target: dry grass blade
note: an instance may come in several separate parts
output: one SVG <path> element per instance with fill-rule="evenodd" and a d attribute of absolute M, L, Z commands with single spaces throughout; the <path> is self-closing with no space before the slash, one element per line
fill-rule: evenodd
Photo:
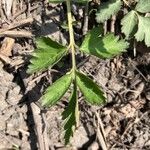
<path fill-rule="evenodd" d="M 100 143 L 103 150 L 109 150 L 107 148 L 105 134 L 104 128 L 101 120 L 99 115 L 95 110 L 95 115 L 98 121 L 97 126 L 97 136 L 99 143 Z"/>
<path fill-rule="evenodd" d="M 40 112 L 40 108 L 36 105 L 37 104 L 31 103 L 31 106 L 33 114 L 34 120 L 36 125 L 36 129 L 35 127 L 36 131 L 38 140 L 39 148 L 39 150 L 49 150 L 49 146 L 47 140 L 49 139 L 45 138 L 44 138 L 46 133 L 43 133 L 43 129 L 44 123 L 43 125 L 42 117 Z"/>

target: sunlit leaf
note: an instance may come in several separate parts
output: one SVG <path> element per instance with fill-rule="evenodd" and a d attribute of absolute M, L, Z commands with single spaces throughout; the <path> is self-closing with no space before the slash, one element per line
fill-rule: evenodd
<path fill-rule="evenodd" d="M 122 1 L 120 0 L 111 0 L 107 2 L 105 2 L 100 4 L 99 10 L 96 14 L 96 19 L 98 23 L 103 22 L 111 18 L 111 16 L 117 14 L 120 9 L 121 9 Z"/>
<path fill-rule="evenodd" d="M 66 93 L 69 88 L 72 81 L 72 74 L 70 73 L 68 74 L 67 74 L 63 76 L 56 81 L 49 87 L 47 89 L 45 93 L 42 97 L 41 100 L 42 98 L 42 105 L 45 106 L 51 106 L 55 104 L 56 104 L 57 101 L 61 99 L 64 94 Z"/>
<path fill-rule="evenodd" d="M 137 4 L 135 9 L 140 12 L 142 13 L 146 13 L 150 12 L 150 0 L 139 0 L 139 2 Z"/>
<path fill-rule="evenodd" d="M 138 19 L 139 17 L 138 30 L 136 34 L 135 35 L 135 39 L 136 37 L 137 41 L 143 41 L 144 40 L 146 45 L 149 47 L 150 45 L 150 17 L 145 17 L 139 16 Z"/>
<path fill-rule="evenodd" d="M 112 34 L 111 33 L 104 36 L 102 36 L 102 30 L 98 27 L 96 27 L 88 33 L 83 42 L 80 48 L 80 50 L 84 52 L 89 54 L 94 55 L 100 58 L 110 58 L 116 55 L 120 54 L 120 53 L 125 51 L 126 48 L 127 50 L 128 44 L 128 43 L 123 40 L 119 40 L 119 37 Z"/>
<path fill-rule="evenodd" d="M 126 15 L 125 15 L 121 22 L 122 28 L 121 27 L 122 32 L 126 35 L 126 38 L 128 38 L 135 33 L 137 29 L 138 19 L 138 18 L 135 11 L 131 11 Z"/>
<path fill-rule="evenodd" d="M 37 48 L 34 53 L 33 51 L 32 57 L 33 56 L 30 61 L 31 63 L 28 68 L 28 73 L 32 73 L 40 71 L 43 71 L 54 65 L 66 54 L 67 50 L 67 48 L 54 41 L 47 37 L 41 37 L 43 38 L 38 38 L 36 42 L 37 46 Z"/>
<path fill-rule="evenodd" d="M 90 78 L 79 72 L 76 72 L 76 76 L 77 84 L 79 88 L 85 97 L 85 100 L 91 104 L 95 104 L 97 105 L 102 104 L 106 102 L 106 99 L 103 92 L 97 84 L 93 82 Z"/>
<path fill-rule="evenodd" d="M 75 84 L 74 86 L 71 97 L 69 101 L 68 107 L 66 108 L 62 114 L 62 118 L 64 121 L 64 126 L 65 134 L 64 136 L 65 140 L 65 144 L 68 144 L 70 140 L 70 139 L 73 135 L 75 128 L 76 124 L 78 121 L 78 117 L 79 113 L 78 111 L 77 96 L 77 89 Z"/>

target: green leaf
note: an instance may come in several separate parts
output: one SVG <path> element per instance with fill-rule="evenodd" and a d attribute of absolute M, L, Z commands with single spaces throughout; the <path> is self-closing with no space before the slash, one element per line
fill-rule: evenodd
<path fill-rule="evenodd" d="M 135 39 L 136 37 L 137 41 L 143 41 L 144 40 L 146 45 L 149 47 L 150 45 L 150 17 L 145 17 L 139 16 L 138 30 L 136 34 L 135 35 Z"/>
<path fill-rule="evenodd" d="M 30 61 L 31 63 L 28 68 L 28 73 L 32 73 L 40 71 L 43 71 L 56 64 L 67 52 L 67 48 L 54 41 L 47 37 L 41 37 L 43 38 L 38 38 L 36 42 L 37 46 L 37 48 L 33 54 L 31 55 L 33 56 Z"/>
<path fill-rule="evenodd" d="M 85 97 L 87 102 L 89 102 L 91 104 L 95 104 L 97 105 L 102 104 L 106 102 L 106 99 L 103 92 L 98 85 L 93 82 L 90 78 L 79 72 L 76 72 L 76 76 L 77 84 L 79 88 Z"/>
<path fill-rule="evenodd" d="M 103 37 L 102 35 L 101 37 L 102 32 L 100 28 L 99 27 L 95 27 L 97 28 L 92 29 L 87 35 L 84 40 L 80 48 L 80 50 L 84 52 L 89 54 L 94 55 L 101 58 L 110 58 L 121 53 L 122 51 L 123 53 L 128 46 L 128 43 L 123 40 L 119 40 L 119 37 L 112 34 L 108 34 Z"/>
<path fill-rule="evenodd" d="M 49 87 L 47 89 L 45 93 L 42 97 L 41 100 L 42 98 L 42 105 L 45 106 L 51 106 L 57 103 L 57 101 L 61 99 L 64 94 L 66 93 L 69 88 L 72 81 L 72 75 L 73 74 L 69 73 L 65 75 L 60 78 L 56 81 Z"/>
<path fill-rule="evenodd" d="M 122 31 L 125 35 L 127 39 L 132 35 L 135 34 L 137 25 L 138 23 L 138 18 L 135 12 L 136 11 L 131 11 L 126 15 L 124 17 L 121 21 L 122 28 L 121 29 Z"/>
<path fill-rule="evenodd" d="M 139 2 L 137 4 L 135 9 L 140 12 L 142 13 L 146 13 L 150 12 L 150 0 L 139 0 Z"/>
<path fill-rule="evenodd" d="M 110 0 L 110 1 L 103 3 L 102 2 L 99 8 L 99 10 L 96 14 L 96 19 L 98 23 L 102 22 L 102 23 L 107 20 L 111 18 L 111 16 L 117 14 L 120 9 L 121 9 L 122 1 L 120 0 Z"/>
<path fill-rule="evenodd" d="M 65 134 L 64 136 L 66 146 L 69 143 L 70 139 L 73 135 L 75 128 L 76 124 L 78 121 L 78 117 L 79 113 L 78 110 L 77 95 L 77 89 L 75 84 L 74 87 L 71 97 L 69 101 L 68 107 L 66 108 L 62 114 L 62 118 L 64 121 L 64 125 Z"/>

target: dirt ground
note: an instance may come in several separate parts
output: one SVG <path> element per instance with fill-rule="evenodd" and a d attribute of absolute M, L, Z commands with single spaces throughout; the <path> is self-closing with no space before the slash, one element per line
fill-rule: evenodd
<path fill-rule="evenodd" d="M 48 36 L 64 44 L 68 43 L 68 34 L 66 30 L 61 27 L 66 17 L 66 8 L 64 4 L 48 4 L 47 1 L 25 0 L 1 0 L 0 3 L 0 150 L 8 149 L 21 150 L 34 150 L 38 149 L 43 150 L 101 150 L 101 133 L 103 133 L 103 138 L 107 145 L 108 150 L 150 150 L 150 53 L 149 49 L 138 50 L 136 56 L 133 56 L 133 50 L 132 48 L 122 55 L 109 60 L 102 60 L 95 57 L 90 57 L 77 53 L 78 68 L 89 76 L 103 88 L 107 97 L 107 104 L 103 106 L 91 106 L 84 102 L 81 94 L 79 94 L 80 120 L 80 125 L 77 129 L 74 136 L 71 140 L 70 146 L 65 147 L 63 138 L 61 114 L 67 103 L 67 95 L 55 106 L 51 108 L 42 108 L 39 99 L 46 87 L 67 71 L 70 67 L 70 57 L 66 56 L 60 63 L 53 68 L 43 73 L 28 75 L 26 71 L 29 64 L 30 56 L 35 47 L 34 38 L 41 36 Z M 72 5 L 74 17 L 78 20 L 84 21 L 84 17 L 83 13 L 84 7 L 80 5 Z M 83 36 L 81 33 L 82 22 L 79 22 L 75 28 L 75 38 L 80 41 Z"/>

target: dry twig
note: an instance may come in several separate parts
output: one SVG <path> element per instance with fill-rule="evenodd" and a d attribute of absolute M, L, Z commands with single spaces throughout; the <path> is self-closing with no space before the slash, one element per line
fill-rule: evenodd
<path fill-rule="evenodd" d="M 0 37 L 14 37 L 12 38 L 21 37 L 32 38 L 33 36 L 33 34 L 31 32 L 23 30 L 19 31 L 14 31 L 16 30 L 12 31 L 5 31 L 0 33 Z"/>
<path fill-rule="evenodd" d="M 4 32 L 8 30 L 14 29 L 18 27 L 24 26 L 33 22 L 34 19 L 32 18 L 26 18 L 28 19 L 24 19 L 18 22 L 16 22 L 10 25 L 6 28 L 4 29 L 0 29 L 0 30 L 1 35 L 3 31 Z"/>

